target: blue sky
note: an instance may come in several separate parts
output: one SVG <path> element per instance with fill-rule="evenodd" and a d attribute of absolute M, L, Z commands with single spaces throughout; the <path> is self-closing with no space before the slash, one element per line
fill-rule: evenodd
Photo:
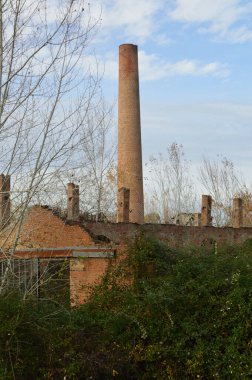
<path fill-rule="evenodd" d="M 232 159 L 236 167 L 242 170 L 249 185 L 252 183 L 252 152 L 251 148 L 252 128 L 252 94 L 251 90 L 252 80 L 252 1 L 242 0 L 90 0 L 91 12 L 97 17 L 101 13 L 101 22 L 93 44 L 101 69 L 104 73 L 103 83 L 105 96 L 112 100 L 117 99 L 118 44 L 127 43 L 137 44 L 139 49 L 139 60 L 142 124 L 143 155 L 145 160 L 152 154 L 164 151 L 168 145 L 175 141 L 183 145 L 187 157 L 195 167 L 199 164 L 203 155 L 213 158 L 220 154 Z"/>

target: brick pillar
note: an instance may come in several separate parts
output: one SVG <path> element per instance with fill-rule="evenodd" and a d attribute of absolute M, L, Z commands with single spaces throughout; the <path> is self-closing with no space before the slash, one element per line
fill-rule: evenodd
<path fill-rule="evenodd" d="M 233 228 L 239 228 L 243 226 L 243 200 L 240 198 L 234 198 L 233 201 L 232 220 L 232 224 Z"/>
<path fill-rule="evenodd" d="M 5 226 L 9 224 L 10 220 L 10 176 L 8 175 L 1 174 L 0 177 L 0 228 L 4 228 Z"/>
<path fill-rule="evenodd" d="M 67 186 L 67 195 L 68 199 L 67 204 L 67 220 L 74 221 L 78 221 L 79 219 L 79 186 L 74 184 L 75 183 L 68 183 Z"/>
<path fill-rule="evenodd" d="M 136 45 L 130 44 L 124 44 L 119 47 L 119 89 L 118 112 L 118 189 L 125 188 L 130 190 L 130 203 L 129 208 L 131 211 L 129 215 L 129 222 L 143 224 L 144 220 L 143 178 L 142 169 L 141 127 L 140 118 L 139 76 L 138 73 L 138 50 Z M 120 205 L 120 200 L 118 199 L 117 204 Z M 120 198 L 120 193 L 118 190 L 118 195 Z M 121 212 L 118 209 L 118 214 Z"/>
<path fill-rule="evenodd" d="M 212 199 L 210 195 L 202 195 L 202 200 L 201 219 L 201 226 L 211 226 L 212 224 L 211 210 L 212 206 Z"/>
<path fill-rule="evenodd" d="M 117 206 L 117 222 L 122 222 L 126 223 L 129 222 L 130 208 L 129 210 L 130 200 L 130 190 L 125 188 L 120 188 L 118 191 L 117 201 L 120 203 Z"/>

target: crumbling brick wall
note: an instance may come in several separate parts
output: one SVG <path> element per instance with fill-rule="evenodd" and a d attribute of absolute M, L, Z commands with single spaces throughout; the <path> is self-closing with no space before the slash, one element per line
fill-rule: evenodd
<path fill-rule="evenodd" d="M 223 228 L 209 227 L 182 226 L 163 224 L 146 224 L 141 226 L 131 223 L 121 223 L 117 224 L 111 223 L 92 223 L 90 222 L 85 225 L 95 235 L 104 235 L 116 244 L 121 244 L 126 243 L 134 237 L 138 233 L 142 231 L 148 235 L 165 242 L 173 247 L 199 246 L 203 246 L 210 241 L 220 244 L 238 244 L 252 237 L 252 228 L 237 228 L 227 227 Z"/>
<path fill-rule="evenodd" d="M 108 258 L 81 258 L 83 259 L 75 258 L 70 259 L 70 291 L 71 303 L 73 306 L 82 304 L 87 300 L 90 295 L 93 286 L 99 283 L 106 272 L 107 269 L 110 262 Z"/>
<path fill-rule="evenodd" d="M 34 206 L 27 214 L 27 216 L 22 227 L 19 245 L 21 247 L 26 247 L 30 248 L 35 247 L 41 247 L 45 248 L 50 247 L 66 247 L 79 246 L 94 245 L 94 242 L 90 236 L 85 230 L 75 223 L 67 223 L 52 213 L 52 211 L 46 207 L 40 206 Z"/>

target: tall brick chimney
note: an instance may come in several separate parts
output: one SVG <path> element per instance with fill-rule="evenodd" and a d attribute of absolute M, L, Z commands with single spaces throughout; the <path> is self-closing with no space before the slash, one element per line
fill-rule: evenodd
<path fill-rule="evenodd" d="M 140 119 L 139 77 L 138 74 L 138 49 L 136 45 L 130 44 L 124 44 L 119 47 L 119 94 L 118 117 L 118 205 L 120 205 L 120 196 L 119 189 L 124 188 L 129 189 L 130 194 L 129 209 L 129 222 L 143 224 L 144 220 L 143 177 L 142 170 L 141 126 Z M 121 212 L 118 208 L 118 214 Z"/>
<path fill-rule="evenodd" d="M 1 229 L 8 225 L 10 221 L 10 176 L 8 175 L 1 174 L 0 177 L 0 227 Z"/>
<path fill-rule="evenodd" d="M 79 186 L 74 184 L 75 183 L 68 183 L 67 186 L 67 220 L 72 221 L 78 221 L 79 219 Z"/>
<path fill-rule="evenodd" d="M 117 200 L 117 220 L 118 224 L 120 222 L 128 223 L 129 221 L 129 209 L 130 197 L 130 193 L 129 189 L 124 188 L 120 188 L 118 191 Z"/>

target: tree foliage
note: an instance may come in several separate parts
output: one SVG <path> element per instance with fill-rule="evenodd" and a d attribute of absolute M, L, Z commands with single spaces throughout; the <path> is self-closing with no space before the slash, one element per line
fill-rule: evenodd
<path fill-rule="evenodd" d="M 38 302 L 32 299 L 20 301 L 17 295 L 9 295 L 0 299 L 0 372 L 2 380 L 15 379 L 21 380 L 36 379 L 132 379 L 211 379 L 250 378 L 252 374 L 251 358 L 252 350 L 252 275 L 252 242 L 248 241 L 239 247 L 225 247 L 216 254 L 209 251 L 190 249 L 183 251 L 176 251 L 156 241 L 140 235 L 129 248 L 127 257 L 118 266 L 110 268 L 101 285 L 96 288 L 89 302 L 77 309 L 69 309 L 52 302 Z"/>

